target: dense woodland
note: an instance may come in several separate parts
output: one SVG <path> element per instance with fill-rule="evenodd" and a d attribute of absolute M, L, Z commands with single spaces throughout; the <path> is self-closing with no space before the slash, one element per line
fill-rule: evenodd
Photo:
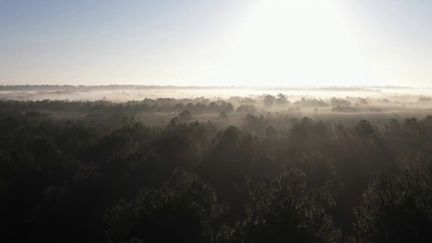
<path fill-rule="evenodd" d="M 378 120 L 356 117 L 344 118 L 328 116 L 324 119 L 309 118 L 300 112 L 306 106 L 316 111 L 325 106 L 331 112 L 357 112 L 346 107 L 364 111 L 365 100 L 332 99 L 327 101 L 315 99 L 302 99 L 290 102 L 283 96 L 266 96 L 257 103 L 247 98 L 223 101 L 162 99 L 138 101 L 118 104 L 106 102 L 28 101 L 0 101 L 0 242 L 236 242 L 240 243 L 259 242 L 432 242 L 432 116 L 386 116 Z M 164 123 L 150 125 L 147 121 L 161 112 L 166 114 Z M 276 109 L 276 105 L 286 105 L 286 110 Z M 211 114 L 203 118 L 200 114 Z"/>

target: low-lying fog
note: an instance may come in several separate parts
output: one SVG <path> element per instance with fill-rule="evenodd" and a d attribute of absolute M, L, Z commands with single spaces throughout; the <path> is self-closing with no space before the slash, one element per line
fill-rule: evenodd
<path fill-rule="evenodd" d="M 236 96 L 245 97 L 255 97 L 268 94 L 275 96 L 280 93 L 284 94 L 291 100 L 297 100 L 303 97 L 324 99 L 334 97 L 338 98 L 353 97 L 371 98 L 408 97 L 427 97 L 432 96 L 432 88 L 379 87 L 335 87 L 313 88 L 309 87 L 301 88 L 286 88 L 238 87 L 186 87 L 156 86 L 124 86 L 121 85 L 117 86 L 0 86 L 0 99 L 7 100 L 42 100 L 46 99 L 53 100 L 86 101 L 105 100 L 116 102 L 122 102 L 134 100 L 142 100 L 146 98 L 156 99 L 157 98 L 172 98 L 179 99 L 203 97 L 210 99 L 215 99 L 220 98 L 225 99 Z"/>
<path fill-rule="evenodd" d="M 401 120 L 411 117 L 423 118 L 432 114 L 432 89 L 423 89 L 392 87 L 347 88 L 336 87 L 324 88 L 252 88 L 170 87 L 126 86 L 0 86 L 0 102 L 7 106 L 8 101 L 30 101 L 23 104 L 16 104 L 17 107 L 44 112 L 49 114 L 53 117 L 64 118 L 95 117 L 94 112 L 91 108 L 100 104 L 113 110 L 118 109 L 149 125 L 163 125 L 168 123 L 183 112 L 190 113 L 188 121 L 197 121 L 202 122 L 211 121 L 229 125 L 240 125 L 248 114 L 258 117 L 262 116 L 266 118 L 276 120 L 288 117 L 308 117 L 325 120 L 354 121 L 360 119 L 366 119 L 376 122 L 380 121 L 385 122 L 389 119 L 396 119 Z M 88 105 L 79 103 L 89 101 L 99 101 Z M 45 102 L 33 102 L 42 100 Z M 63 108 L 59 110 L 58 105 Z"/>

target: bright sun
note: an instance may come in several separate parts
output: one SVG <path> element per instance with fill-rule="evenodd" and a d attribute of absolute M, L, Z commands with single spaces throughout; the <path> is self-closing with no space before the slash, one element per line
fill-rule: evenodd
<path fill-rule="evenodd" d="M 315 81 L 320 80 L 335 81 L 344 80 L 345 76 L 352 76 L 354 72 L 358 71 L 360 55 L 357 51 L 354 31 L 343 12 L 341 0 L 303 0 L 299 1 L 293 0 L 260 0 L 254 7 L 251 12 L 244 17 L 236 38 L 232 56 L 232 61 L 229 75 L 235 79 L 243 79 L 247 76 L 248 81 L 261 80 L 266 80 L 279 82 L 290 81 L 290 84 L 296 84 L 291 81 L 308 81 L 311 85 Z"/>

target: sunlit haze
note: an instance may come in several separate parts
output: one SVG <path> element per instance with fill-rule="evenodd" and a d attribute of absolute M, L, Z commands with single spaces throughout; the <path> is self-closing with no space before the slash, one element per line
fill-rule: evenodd
<path fill-rule="evenodd" d="M 404 86 L 430 86 L 432 82 L 432 34 L 430 27 L 432 20 L 432 1 L 422 0 L 403 1 L 397 0 L 374 1 L 370 0 L 251 0 L 185 1 L 167 0 L 153 1 L 39 0 L 32 1 L 16 0 L 0 0 L 0 84 L 126 84 L 159 85 L 236 86 L 360 86 L 381 85 Z"/>
<path fill-rule="evenodd" d="M 267 243 L 292 242 L 315 243 L 367 242 L 400 243 L 432 242 L 432 80 L 432 0 L 0 0 L 0 242 L 74 242 Z"/>

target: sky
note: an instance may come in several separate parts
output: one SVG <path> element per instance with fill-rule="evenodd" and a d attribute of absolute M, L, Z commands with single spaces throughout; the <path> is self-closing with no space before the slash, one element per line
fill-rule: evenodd
<path fill-rule="evenodd" d="M 362 86 L 380 85 L 432 87 L 432 1 L 428 0 L 214 0 L 103 0 L 0 0 L 0 85 L 19 84 L 54 84 L 91 85 L 116 84 L 219 86 Z"/>

